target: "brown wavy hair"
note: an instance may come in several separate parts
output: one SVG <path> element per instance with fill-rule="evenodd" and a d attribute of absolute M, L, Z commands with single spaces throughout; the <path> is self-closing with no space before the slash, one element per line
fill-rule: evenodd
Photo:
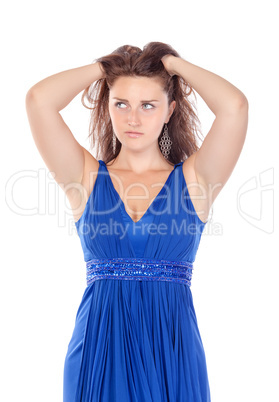
<path fill-rule="evenodd" d="M 97 143 L 97 159 L 101 159 L 107 163 L 116 158 L 121 149 L 121 142 L 116 138 L 115 154 L 112 147 L 113 129 L 108 108 L 110 86 L 111 88 L 115 80 L 121 76 L 159 78 L 165 92 L 167 93 L 169 106 L 174 99 L 176 102 L 176 106 L 172 115 L 168 123 L 168 133 L 173 143 L 168 157 L 168 161 L 173 164 L 183 161 L 188 157 L 199 149 L 197 139 L 201 133 L 200 128 L 200 122 L 194 110 L 196 110 L 196 96 L 191 86 L 183 79 L 178 75 L 170 76 L 166 70 L 161 60 L 163 56 L 169 54 L 180 57 L 178 53 L 169 45 L 159 42 L 150 42 L 141 49 L 130 45 L 125 45 L 118 48 L 110 54 L 95 60 L 95 62 L 100 62 L 105 73 L 105 78 L 97 80 L 85 89 L 82 95 L 82 105 L 91 110 L 89 134 L 92 150 Z M 194 94 L 195 102 L 191 102 L 189 98 L 190 94 Z M 158 146 L 163 133 L 163 127 L 158 139 Z M 91 105 L 89 106 L 85 105 L 85 99 Z"/>

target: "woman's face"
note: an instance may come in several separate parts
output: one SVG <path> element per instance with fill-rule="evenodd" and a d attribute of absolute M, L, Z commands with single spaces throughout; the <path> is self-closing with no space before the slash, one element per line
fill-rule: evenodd
<path fill-rule="evenodd" d="M 133 149 L 145 149 L 151 146 L 158 147 L 158 138 L 162 130 L 164 123 L 168 123 L 170 117 L 175 107 L 175 100 L 168 106 L 168 98 L 162 87 L 157 79 L 145 77 L 127 77 L 123 76 L 118 78 L 114 83 L 110 90 L 109 99 L 109 111 L 114 131 L 117 137 L 123 146 Z M 128 132 L 137 132 L 142 135 L 131 134 Z"/>

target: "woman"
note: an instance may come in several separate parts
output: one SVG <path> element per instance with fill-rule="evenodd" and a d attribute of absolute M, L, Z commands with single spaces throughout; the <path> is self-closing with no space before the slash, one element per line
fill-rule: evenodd
<path fill-rule="evenodd" d="M 241 91 L 224 79 L 181 58 L 173 48 L 160 42 L 151 42 L 142 49 L 130 46 L 123 46 L 92 64 L 59 73 L 42 80 L 29 90 L 26 99 L 27 112 L 34 140 L 49 170 L 55 173 L 55 179 L 65 192 L 71 204 L 86 263 L 87 275 L 87 286 L 77 313 L 74 330 L 69 344 L 64 367 L 64 402 L 91 401 L 169 401 L 210 402 L 210 391 L 204 349 L 199 331 L 190 289 L 193 264 L 210 208 L 231 174 L 239 156 L 246 136 L 248 117 L 248 101 Z M 85 98 L 92 104 L 91 137 L 93 146 L 97 143 L 97 155 L 102 156 L 98 161 L 76 141 L 59 112 L 84 88 L 82 102 Z M 194 88 L 202 97 L 216 117 L 209 132 L 199 148 L 196 142 L 197 124 L 198 120 L 188 99 Z"/>

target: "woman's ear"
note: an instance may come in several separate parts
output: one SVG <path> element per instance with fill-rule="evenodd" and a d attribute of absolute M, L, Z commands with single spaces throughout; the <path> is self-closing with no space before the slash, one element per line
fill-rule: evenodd
<path fill-rule="evenodd" d="M 167 121 L 164 123 L 168 123 L 171 116 L 176 106 L 176 101 L 172 101 L 169 107 L 169 112 L 167 117 Z"/>

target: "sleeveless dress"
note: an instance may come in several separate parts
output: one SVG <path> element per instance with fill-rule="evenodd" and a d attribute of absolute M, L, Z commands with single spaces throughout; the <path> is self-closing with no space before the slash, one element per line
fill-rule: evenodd
<path fill-rule="evenodd" d="M 190 287 L 194 260 L 205 224 L 197 215 L 189 195 L 182 168 L 183 162 L 175 164 L 161 190 L 140 220 L 135 223 L 128 214 L 121 198 L 115 189 L 105 163 L 99 159 L 98 175 L 81 217 L 75 224 L 84 254 L 87 285 L 77 312 L 73 333 L 69 343 L 64 365 L 63 390 L 63 402 L 211 402 L 205 354 L 199 330 Z"/>

